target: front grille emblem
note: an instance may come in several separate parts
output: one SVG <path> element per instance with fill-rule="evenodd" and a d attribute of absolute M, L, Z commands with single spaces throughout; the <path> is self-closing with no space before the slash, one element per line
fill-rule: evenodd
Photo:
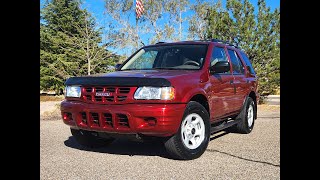
<path fill-rule="evenodd" d="M 106 92 L 107 93 L 101 92 L 96 92 L 96 96 L 112 96 L 112 93 Z"/>

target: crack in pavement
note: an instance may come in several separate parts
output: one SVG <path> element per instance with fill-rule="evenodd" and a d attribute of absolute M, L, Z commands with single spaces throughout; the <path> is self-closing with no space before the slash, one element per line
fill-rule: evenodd
<path fill-rule="evenodd" d="M 270 119 L 281 118 L 279 117 L 265 117 L 261 116 L 263 117 L 260 116 L 256 119 L 263 118 L 272 118 Z"/>
<path fill-rule="evenodd" d="M 280 165 L 275 164 L 268 162 L 261 161 L 249 159 L 234 155 L 224 152 L 216 150 L 211 149 L 207 149 L 206 151 L 211 152 L 217 152 L 228 155 L 229 156 L 230 156 L 240 159 L 253 162 L 265 164 L 270 165 L 276 167 L 280 167 Z"/>

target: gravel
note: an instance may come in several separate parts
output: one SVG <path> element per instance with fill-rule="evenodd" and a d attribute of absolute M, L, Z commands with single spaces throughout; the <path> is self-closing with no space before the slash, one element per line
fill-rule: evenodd
<path fill-rule="evenodd" d="M 43 179 L 184 179 L 188 178 L 195 179 L 280 179 L 280 114 L 279 109 L 270 111 L 271 110 L 258 109 L 258 119 L 256 120 L 254 130 L 249 134 L 241 134 L 222 132 L 212 135 L 209 145 L 205 153 L 199 158 L 194 160 L 186 161 L 173 160 L 169 158 L 163 146 L 157 142 L 148 142 L 144 143 L 129 141 L 124 139 L 120 139 L 114 142 L 111 146 L 94 150 L 83 148 L 76 143 L 70 132 L 69 127 L 64 124 L 58 117 L 53 121 L 40 121 L 40 178 Z"/>

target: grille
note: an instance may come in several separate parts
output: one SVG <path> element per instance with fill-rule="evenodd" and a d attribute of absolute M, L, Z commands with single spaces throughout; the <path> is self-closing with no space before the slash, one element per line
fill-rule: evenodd
<path fill-rule="evenodd" d="M 106 92 L 115 92 L 115 87 L 107 87 L 106 90 Z"/>
<path fill-rule="evenodd" d="M 129 129 L 129 125 L 127 116 L 124 114 L 116 114 L 117 118 L 118 122 L 117 120 L 118 125 L 124 127 L 128 127 Z"/>
<path fill-rule="evenodd" d="M 96 125 L 100 126 L 99 121 L 99 114 L 97 113 L 91 113 L 91 115 L 93 123 L 98 124 Z"/>
<path fill-rule="evenodd" d="M 106 101 L 113 102 L 114 100 L 114 96 L 108 96 L 110 97 L 105 97 Z"/>
<path fill-rule="evenodd" d="M 90 95 L 85 95 L 85 100 L 90 101 L 92 101 L 92 96 Z"/>
<path fill-rule="evenodd" d="M 118 130 L 130 129 L 129 118 L 130 117 L 126 115 L 128 114 L 117 113 L 113 113 L 108 111 L 106 112 L 99 112 L 95 111 L 91 112 L 87 112 L 81 111 L 83 112 L 77 112 L 76 120 L 75 120 L 77 124 L 81 129 L 81 127 L 88 128 L 93 128 L 96 130 L 98 129 L 103 130 L 120 129 Z M 67 119 L 68 121 L 72 120 L 72 114 L 70 113 L 63 113 L 67 115 L 63 115 L 69 117 L 64 118 L 65 122 Z"/>
<path fill-rule="evenodd" d="M 101 87 L 96 87 L 96 92 L 103 92 L 103 88 Z"/>
<path fill-rule="evenodd" d="M 126 100 L 127 96 L 117 96 L 118 101 L 122 101 Z"/>
<path fill-rule="evenodd" d="M 99 101 L 98 102 L 100 101 L 101 103 L 102 99 L 102 96 L 95 96 L 95 101 Z"/>
<path fill-rule="evenodd" d="M 125 94 L 130 92 L 130 88 L 119 88 L 119 92 Z"/>
<path fill-rule="evenodd" d="M 87 124 L 87 117 L 85 112 L 82 112 L 81 115 L 81 121 L 86 124 Z"/>
<path fill-rule="evenodd" d="M 82 97 L 81 99 L 86 102 L 102 104 L 110 104 L 120 102 L 124 102 L 128 99 L 129 95 L 131 97 L 133 93 L 136 88 L 130 87 L 126 87 L 100 86 L 94 87 L 88 86 L 84 86 L 86 87 L 82 87 Z M 100 93 L 100 95 L 96 96 L 96 93 Z"/>
<path fill-rule="evenodd" d="M 112 118 L 112 114 L 108 113 L 104 113 L 103 116 L 105 122 L 107 126 L 109 126 L 113 127 Z"/>
<path fill-rule="evenodd" d="M 88 87 L 84 90 L 87 92 L 92 92 L 92 87 Z"/>

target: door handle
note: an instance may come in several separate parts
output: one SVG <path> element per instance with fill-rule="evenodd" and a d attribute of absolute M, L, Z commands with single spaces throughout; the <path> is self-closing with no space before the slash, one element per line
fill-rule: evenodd
<path fill-rule="evenodd" d="M 235 95 L 236 93 L 236 87 L 233 80 L 230 80 L 230 84 L 233 85 L 234 93 Z"/>

